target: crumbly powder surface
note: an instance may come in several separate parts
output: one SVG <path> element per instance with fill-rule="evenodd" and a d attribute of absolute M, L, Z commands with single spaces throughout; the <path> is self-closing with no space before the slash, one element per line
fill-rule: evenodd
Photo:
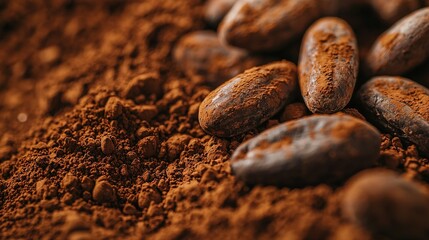
<path fill-rule="evenodd" d="M 343 192 L 342 186 L 319 185 L 312 187 L 293 189 L 264 186 L 246 186 L 231 174 L 229 158 L 240 143 L 283 120 L 307 114 L 305 109 L 299 110 L 288 109 L 250 132 L 233 138 L 222 139 L 205 134 L 198 122 L 198 109 L 201 102 L 211 91 L 209 87 L 185 77 L 172 60 L 172 49 L 180 37 L 189 32 L 206 28 L 203 18 L 203 2 L 198 0 L 103 1 L 49 1 L 7 1 L 0 3 L 0 117 L 0 239 L 217 239 L 379 239 L 342 218 L 340 206 Z M 429 161 L 419 155 L 414 145 L 404 146 L 399 138 L 384 134 L 378 164 L 399 171 L 408 178 L 429 181 Z"/>

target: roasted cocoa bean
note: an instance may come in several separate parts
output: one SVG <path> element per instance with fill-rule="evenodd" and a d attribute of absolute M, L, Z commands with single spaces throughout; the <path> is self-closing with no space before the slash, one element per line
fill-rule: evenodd
<path fill-rule="evenodd" d="M 280 61 L 247 70 L 226 82 L 208 95 L 201 104 L 199 110 L 199 121 L 201 126 L 207 133 L 221 137 L 231 137 L 246 132 L 267 120 L 279 111 L 282 107 L 293 99 L 295 91 L 297 87 L 296 72 L 296 67 L 293 63 L 286 61 Z"/>
<path fill-rule="evenodd" d="M 225 43 L 252 51 L 271 51 L 284 48 L 293 40 L 300 36 L 312 22 L 323 15 L 336 12 L 339 7 L 340 1 L 336 0 L 326 0 L 322 1 L 316 0 L 268 0 L 264 1 L 256 0 L 239 0 L 231 9 L 220 24 L 219 31 L 220 40 Z"/>
<path fill-rule="evenodd" d="M 236 48 L 228 47 L 221 45 L 215 32 L 209 31 L 198 31 L 186 35 L 181 39 L 175 48 L 174 53 L 174 58 L 176 62 L 181 68 L 185 75 L 195 81 L 208 84 L 213 87 L 217 87 L 222 83 L 249 68 L 267 63 L 270 59 L 261 57 L 251 56 L 245 51 Z"/>
<path fill-rule="evenodd" d="M 420 7 L 420 0 L 388 0 L 390 1 L 382 0 L 366 0 L 368 2 L 383 21 L 389 24 L 392 24 L 408 14 L 414 11 Z"/>
<path fill-rule="evenodd" d="M 350 176 L 358 171 L 371 166 L 378 157 L 381 137 L 377 129 L 362 120 L 343 114 L 333 115 L 315 115 L 284 123 L 268 130 L 240 145 L 233 154 L 231 160 L 231 166 L 234 174 L 239 178 L 250 184 L 268 184 L 295 187 L 317 184 L 324 182 L 336 182 Z"/>
<path fill-rule="evenodd" d="M 372 169 L 363 172 L 352 178 L 345 188 L 343 203 L 343 212 L 346 218 L 359 225 L 377 234 L 387 236 L 391 239 L 410 239 L 425 240 L 429 235 L 429 223 L 428 219 L 429 213 L 429 195 L 417 184 L 400 178 L 397 174 L 392 171 L 376 169 Z"/>
<path fill-rule="evenodd" d="M 213 26 L 217 26 L 232 7 L 235 2 L 237 2 L 237 0 L 208 0 L 205 6 L 205 20 Z"/>
<path fill-rule="evenodd" d="M 370 73 L 378 75 L 384 74 L 389 75 L 400 75 L 420 64 L 429 57 L 429 7 L 414 12 L 403 18 L 385 32 L 376 40 L 368 54 L 366 62 Z"/>
<path fill-rule="evenodd" d="M 309 114 L 307 108 L 304 103 L 298 102 L 297 103 L 293 103 L 289 104 L 286 106 L 281 114 L 280 119 L 281 122 L 284 122 L 301 118 Z"/>
<path fill-rule="evenodd" d="M 329 17 L 318 20 L 307 31 L 304 37 L 302 44 L 299 63 L 299 82 L 302 96 L 309 110 L 315 113 L 331 113 L 339 111 L 345 107 L 349 102 L 352 96 L 355 85 L 358 72 L 358 52 L 356 39 L 352 29 L 346 22 L 338 18 Z"/>
<path fill-rule="evenodd" d="M 383 127 L 417 145 L 418 149 L 424 154 L 429 156 L 429 89 L 426 88 L 408 79 L 399 77 L 392 77 L 384 76 L 374 78 L 362 86 L 358 94 L 360 101 L 365 112 Z"/>

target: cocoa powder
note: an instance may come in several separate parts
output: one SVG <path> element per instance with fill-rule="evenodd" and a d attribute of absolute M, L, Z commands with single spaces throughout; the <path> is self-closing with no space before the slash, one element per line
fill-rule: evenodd
<path fill-rule="evenodd" d="M 206 134 L 198 123 L 198 108 L 212 88 L 185 75 L 173 58 L 175 46 L 187 33 L 209 29 L 203 15 L 205 4 L 200 0 L 92 1 L 1 1 L 0 6 L 0 150 L 0 239 L 9 239 L 268 239 L 381 239 L 378 236 L 342 216 L 343 186 L 321 185 L 296 189 L 267 186 L 247 186 L 232 174 L 229 161 L 231 155 L 240 144 L 284 120 L 280 113 L 293 117 L 307 115 L 302 99 L 297 99 L 295 110 L 287 107 L 257 127 L 240 136 L 224 139 Z M 416 146 L 396 136 L 385 133 L 382 137 L 378 165 L 390 167 L 412 181 L 429 181 L 429 161 L 420 155 Z M 366 48 L 385 27 L 367 17 L 362 9 L 354 9 L 350 15 L 343 16 L 357 34 L 360 50 Z M 294 61 L 298 58 L 297 47 L 284 46 Z M 347 108 L 361 108 L 352 101 Z M 362 58 L 367 58 L 365 51 L 360 51 Z M 285 58 L 279 51 L 275 57 Z M 368 79 L 361 77 L 357 84 Z M 411 72 L 409 78 L 417 80 Z M 357 112 L 344 109 L 349 114 Z"/>

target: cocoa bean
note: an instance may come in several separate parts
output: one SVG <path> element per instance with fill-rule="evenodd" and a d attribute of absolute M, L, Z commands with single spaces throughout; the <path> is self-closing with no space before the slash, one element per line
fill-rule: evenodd
<path fill-rule="evenodd" d="M 292 100 L 297 86 L 296 75 L 296 67 L 293 63 L 286 61 L 281 61 L 250 69 L 236 76 L 217 88 L 206 97 L 201 104 L 199 110 L 199 122 L 204 131 L 210 134 L 221 137 L 231 137 L 248 131 L 256 127 L 274 115 L 286 104 Z"/>
<path fill-rule="evenodd" d="M 416 11 L 404 17 L 384 33 L 376 40 L 368 54 L 366 62 L 369 70 L 372 74 L 379 75 L 400 75 L 410 70 L 427 59 L 429 55 L 429 7 L 427 7 Z"/>
<path fill-rule="evenodd" d="M 266 184 L 293 187 L 335 182 L 342 180 L 365 168 L 372 166 L 378 157 L 381 140 L 381 136 L 377 129 L 362 120 L 343 114 L 334 115 L 315 115 L 284 123 L 268 130 L 240 145 L 233 154 L 231 160 L 231 165 L 233 172 L 237 177 L 250 184 Z"/>
<path fill-rule="evenodd" d="M 299 63 L 299 80 L 301 93 L 309 110 L 315 113 L 331 113 L 339 111 L 345 107 L 349 102 L 352 96 L 355 85 L 358 72 L 358 54 L 356 38 L 350 26 L 344 21 L 338 18 L 328 17 L 319 20 L 308 29 L 304 37 L 302 44 Z"/>
<path fill-rule="evenodd" d="M 424 154 L 429 156 L 429 90 L 421 85 L 405 78 L 384 76 L 374 78 L 362 86 L 358 93 L 359 99 L 366 114 L 383 127 L 393 133 L 417 145 L 418 149 Z"/>
<path fill-rule="evenodd" d="M 268 62 L 269 58 L 249 55 L 246 51 L 239 49 L 222 45 L 219 41 L 215 32 L 209 31 L 198 31 L 185 35 L 176 46 L 174 52 L 174 59 L 187 77 L 197 82 L 207 84 L 213 87 L 217 87 L 224 82 L 247 69 L 256 66 L 261 65 Z"/>
<path fill-rule="evenodd" d="M 336 13 L 342 1 L 334 0 L 267 0 L 263 1 L 257 0 L 242 0 L 234 4 L 219 26 L 219 34 L 221 41 L 230 45 L 258 52 L 267 52 L 286 48 L 293 40 L 298 38 L 313 21 L 327 14 Z"/>
<path fill-rule="evenodd" d="M 407 181 L 399 177 L 395 172 L 386 170 L 374 169 L 363 172 L 352 178 L 345 188 L 343 204 L 343 212 L 346 218 L 359 225 L 375 233 L 387 236 L 391 239 L 408 239 L 425 240 L 429 235 L 429 221 L 427 221 L 429 214 L 429 197 L 418 184 Z"/>

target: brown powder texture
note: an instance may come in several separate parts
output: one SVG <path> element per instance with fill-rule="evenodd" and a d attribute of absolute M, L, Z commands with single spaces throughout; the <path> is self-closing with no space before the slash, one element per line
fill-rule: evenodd
<path fill-rule="evenodd" d="M 202 13 L 203 1 L 196 0 L 96 1 L 11 1 L 0 1 L 0 71 L 0 126 L 0 239 L 291 239 L 381 239 L 343 219 L 341 212 L 342 187 L 323 185 L 294 189 L 262 186 L 250 187 L 237 180 L 231 173 L 229 159 L 233 151 L 244 141 L 278 122 L 278 116 L 238 137 L 223 139 L 208 135 L 201 128 L 197 120 L 199 106 L 210 91 L 209 87 L 201 85 L 186 77 L 172 59 L 174 46 L 182 36 L 191 31 L 205 29 Z M 403 145 L 398 137 L 385 135 L 382 142 L 380 164 L 401 171 L 409 178 L 429 181 L 429 164 L 427 159 L 420 156 L 414 145 Z"/>

